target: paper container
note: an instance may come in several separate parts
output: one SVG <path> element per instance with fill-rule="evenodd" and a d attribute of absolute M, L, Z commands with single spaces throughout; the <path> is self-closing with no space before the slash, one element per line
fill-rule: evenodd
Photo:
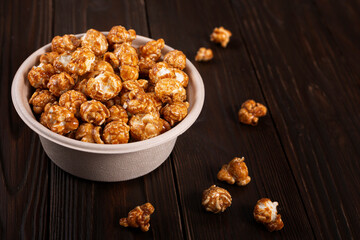
<path fill-rule="evenodd" d="M 50 50 L 51 44 L 47 44 L 29 56 L 19 68 L 14 78 L 11 89 L 12 101 L 17 112 L 23 121 L 34 131 L 38 134 L 45 152 L 54 163 L 62 169 L 76 176 L 90 180 L 111 182 L 128 180 L 142 176 L 152 171 L 162 164 L 169 156 L 174 147 L 177 137 L 187 130 L 196 120 L 200 113 L 204 102 L 205 95 L 203 82 L 199 73 L 191 62 L 187 59 L 186 67 L 184 71 L 189 75 L 189 84 L 187 88 L 188 100 L 190 105 L 187 117 L 172 129 L 156 137 L 142 141 L 123 144 L 114 144 L 114 145 L 87 143 L 65 137 L 51 131 L 39 123 L 35 117 L 28 102 L 34 90 L 29 83 L 27 79 L 27 75 L 32 66 L 39 64 L 39 57 L 44 53 Z M 134 48 L 144 44 L 152 39 L 140 36 L 137 36 L 133 43 Z M 163 54 L 174 49 L 166 45 L 163 50 Z M 84 34 L 79 34 L 78 38 Z"/>

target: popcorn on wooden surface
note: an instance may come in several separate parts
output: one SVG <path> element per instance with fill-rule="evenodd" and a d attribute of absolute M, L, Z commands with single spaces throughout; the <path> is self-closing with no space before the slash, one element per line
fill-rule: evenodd
<path fill-rule="evenodd" d="M 127 217 L 125 218 L 121 218 L 119 222 L 120 225 L 126 227 L 130 227 L 139 228 L 144 232 L 148 231 L 150 227 L 150 215 L 154 213 L 155 209 L 152 204 L 148 203 L 145 203 L 144 205 L 138 206 L 129 212 Z"/>
<path fill-rule="evenodd" d="M 231 160 L 228 164 L 224 164 L 219 172 L 218 171 L 217 178 L 221 181 L 225 181 L 230 184 L 234 184 L 235 183 L 240 186 L 244 186 L 248 184 L 249 183 L 251 179 L 248 175 L 248 169 L 244 161 L 244 157 L 240 158 L 236 157 L 235 158 Z"/>
<path fill-rule="evenodd" d="M 255 100 L 246 100 L 241 106 L 241 108 L 238 113 L 239 120 L 241 123 L 248 124 L 254 126 L 258 124 L 259 117 L 261 117 L 265 116 L 267 112 L 267 108 L 263 105 L 254 101 Z"/>
<path fill-rule="evenodd" d="M 229 42 L 232 35 L 232 33 L 228 30 L 222 27 L 222 26 L 218 28 L 216 28 L 214 29 L 212 34 L 210 36 L 210 40 L 217 43 L 220 43 L 223 48 L 225 48 Z"/>
<path fill-rule="evenodd" d="M 263 198 L 259 200 L 255 206 L 253 213 L 254 217 L 256 221 L 265 225 L 267 229 L 271 232 L 281 230 L 284 226 L 284 224 L 281 218 L 281 214 L 277 214 L 277 210 L 278 202 L 273 202 L 269 199 L 267 198 Z"/>
<path fill-rule="evenodd" d="M 206 210 L 211 212 L 216 213 L 224 212 L 227 208 L 231 206 L 232 200 L 230 193 L 226 190 L 215 185 L 212 185 L 211 187 L 205 190 L 204 191 L 202 197 L 202 204 Z"/>
<path fill-rule="evenodd" d="M 213 59 L 213 53 L 211 49 L 210 48 L 208 49 L 204 47 L 201 47 L 197 52 L 196 56 L 195 57 L 195 61 L 211 61 L 209 60 Z"/>

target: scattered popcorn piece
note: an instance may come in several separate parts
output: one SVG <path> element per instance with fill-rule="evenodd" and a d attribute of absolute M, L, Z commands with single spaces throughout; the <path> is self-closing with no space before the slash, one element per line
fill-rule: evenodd
<path fill-rule="evenodd" d="M 236 184 L 240 186 L 244 186 L 248 184 L 249 183 L 251 179 L 248 175 L 248 169 L 244 161 L 244 157 L 240 158 L 236 157 L 235 158 L 231 160 L 228 164 L 224 164 L 219 172 L 218 171 L 217 178 L 221 181 L 225 181 L 230 184 L 234 184 L 236 181 Z"/>
<path fill-rule="evenodd" d="M 126 227 L 133 227 L 137 228 L 140 227 L 141 231 L 145 232 L 149 230 L 150 224 L 150 216 L 155 210 L 151 203 L 145 203 L 144 205 L 138 206 L 129 212 L 127 218 L 121 218 L 119 222 L 120 225 Z"/>
<path fill-rule="evenodd" d="M 208 212 L 209 211 L 210 211 L 214 213 L 224 212 L 229 206 L 231 206 L 232 199 L 230 193 L 226 190 L 215 185 L 212 185 L 211 187 L 205 190 L 204 191 L 202 197 L 202 204 Z"/>
<path fill-rule="evenodd" d="M 213 53 L 211 49 L 207 49 L 203 47 L 201 47 L 197 52 L 195 59 L 195 61 L 211 61 L 209 60 L 213 59 Z"/>
<path fill-rule="evenodd" d="M 284 224 L 281 218 L 281 214 L 277 214 L 277 210 L 278 202 L 273 202 L 269 199 L 267 198 L 263 198 L 259 200 L 255 206 L 253 214 L 256 221 L 265 225 L 267 229 L 271 232 L 281 230 L 284 226 Z"/>
<path fill-rule="evenodd" d="M 257 103 L 253 100 L 246 100 L 241 106 L 241 108 L 238 113 L 239 119 L 239 121 L 245 124 L 249 124 L 255 127 L 258 123 L 259 117 L 265 116 L 267 112 L 267 108 L 263 105 L 259 103 Z"/>
<path fill-rule="evenodd" d="M 210 40 L 217 43 L 220 43 L 223 48 L 225 48 L 230 40 L 230 38 L 232 35 L 232 33 L 228 30 L 224 28 L 222 26 L 218 28 L 216 28 L 214 29 L 212 34 L 210 36 Z"/>

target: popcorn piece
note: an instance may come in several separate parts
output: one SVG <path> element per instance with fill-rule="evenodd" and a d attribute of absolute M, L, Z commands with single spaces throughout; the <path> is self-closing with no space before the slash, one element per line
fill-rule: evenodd
<path fill-rule="evenodd" d="M 139 49 L 140 56 L 143 58 L 150 59 L 153 61 L 157 61 L 161 56 L 161 50 L 164 48 L 165 44 L 164 40 L 161 37 L 160 39 L 147 42 L 144 46 L 140 46 Z"/>
<path fill-rule="evenodd" d="M 83 46 L 81 47 L 86 47 L 90 49 L 96 56 L 100 56 L 107 52 L 108 48 L 108 43 L 105 35 L 102 33 L 98 31 L 93 29 L 89 29 L 86 33 L 81 39 L 82 41 L 81 45 Z"/>
<path fill-rule="evenodd" d="M 76 50 L 80 45 L 82 41 L 75 36 L 73 35 L 63 35 L 62 37 L 58 36 L 55 36 L 52 40 L 52 47 L 51 45 L 52 51 L 59 53 L 60 54 L 61 54 L 65 52 L 72 52 Z"/>
<path fill-rule="evenodd" d="M 65 107 L 71 111 L 76 117 L 80 117 L 80 108 L 81 104 L 87 101 L 87 100 L 86 96 L 82 93 L 78 91 L 74 90 L 69 90 L 61 95 L 59 99 L 59 105 L 63 107 Z"/>
<path fill-rule="evenodd" d="M 132 117 L 129 122 L 131 136 L 136 140 L 145 140 L 159 135 L 169 129 L 168 128 L 165 124 L 166 124 L 162 119 L 157 116 L 153 114 L 149 113 L 150 114 L 137 114 L 133 116 Z"/>
<path fill-rule="evenodd" d="M 135 80 L 138 79 L 139 75 L 139 72 L 138 67 L 135 67 L 127 65 L 122 65 L 120 68 L 120 76 L 123 81 Z"/>
<path fill-rule="evenodd" d="M 109 108 L 110 113 L 110 117 L 107 119 L 106 118 L 106 122 L 117 121 L 121 121 L 125 123 L 129 122 L 128 121 L 128 116 L 127 112 L 124 108 L 119 105 L 114 105 Z"/>
<path fill-rule="evenodd" d="M 71 54 L 65 52 L 54 59 L 53 65 L 57 73 L 65 72 L 69 72 L 67 67 L 69 62 L 71 61 Z"/>
<path fill-rule="evenodd" d="M 56 96 L 58 97 L 62 94 L 71 89 L 72 89 L 75 84 L 75 82 L 73 78 L 68 74 L 64 72 L 63 72 L 59 74 L 52 75 L 47 85 L 47 86 L 52 93 Z"/>
<path fill-rule="evenodd" d="M 221 26 L 220 28 L 215 28 L 210 36 L 210 40 L 217 43 L 220 43 L 223 48 L 225 48 L 227 45 L 229 41 L 232 34 L 229 30 L 226 29 Z"/>
<path fill-rule="evenodd" d="M 131 44 L 132 41 L 136 38 L 136 34 L 135 30 L 131 29 L 127 30 L 122 26 L 115 26 L 113 27 L 112 27 L 107 36 L 108 41 L 110 45 L 117 44 L 127 43 Z"/>
<path fill-rule="evenodd" d="M 197 52 L 195 59 L 195 61 L 211 61 L 209 60 L 213 59 L 213 53 L 211 49 L 207 49 L 203 47 L 201 47 Z"/>
<path fill-rule="evenodd" d="M 67 108 L 59 106 L 56 102 L 52 103 L 48 103 L 45 107 L 44 111 L 41 116 L 41 123 L 47 127 L 52 131 L 59 134 L 64 135 L 78 128 L 79 123 L 77 119 L 72 112 L 70 112 Z"/>
<path fill-rule="evenodd" d="M 169 103 L 177 101 L 184 101 L 186 98 L 186 92 L 185 88 L 183 88 L 179 82 L 174 79 L 168 78 L 167 78 L 159 80 L 156 84 L 155 89 L 155 93 L 158 98 L 164 103 Z"/>
<path fill-rule="evenodd" d="M 109 62 L 102 60 L 98 61 L 97 60 L 95 67 L 94 66 L 94 71 L 101 72 L 107 71 L 110 72 L 114 73 L 114 70 L 112 66 Z"/>
<path fill-rule="evenodd" d="M 156 96 L 155 92 L 147 92 L 146 95 L 150 98 L 154 105 L 158 112 L 159 110 L 160 112 L 160 108 L 161 109 L 163 104 L 161 100 Z"/>
<path fill-rule="evenodd" d="M 139 61 L 137 52 L 135 48 L 130 45 L 126 43 L 124 43 L 114 50 L 114 52 L 115 56 L 119 59 L 120 63 L 120 65 L 127 65 L 135 67 L 137 67 Z"/>
<path fill-rule="evenodd" d="M 281 230 L 284 226 L 284 224 L 281 218 L 281 214 L 277 214 L 277 210 L 278 202 L 273 202 L 269 199 L 267 198 L 263 198 L 259 200 L 255 206 L 253 214 L 256 221 L 265 225 L 267 229 L 271 232 Z"/>
<path fill-rule="evenodd" d="M 115 69 L 119 67 L 120 66 L 120 62 L 114 53 L 110 52 L 108 52 L 104 54 L 103 59 L 105 61 L 111 64 L 111 66 Z"/>
<path fill-rule="evenodd" d="M 40 56 L 40 62 L 46 64 L 53 64 L 54 60 L 60 55 L 56 52 L 48 52 L 44 53 L 44 54 Z"/>
<path fill-rule="evenodd" d="M 148 110 L 149 104 L 151 104 L 150 100 L 146 94 L 143 90 L 144 89 L 139 88 L 126 93 L 121 96 L 121 104 L 125 110 L 132 114 L 147 113 L 149 112 L 145 110 Z"/>
<path fill-rule="evenodd" d="M 123 82 L 123 90 L 126 92 L 141 88 L 142 89 L 144 90 L 147 89 L 148 85 L 148 81 L 143 79 L 138 79 L 140 80 L 130 80 Z"/>
<path fill-rule="evenodd" d="M 187 116 L 189 104 L 188 102 L 173 102 L 175 103 L 168 104 L 163 108 L 161 109 L 161 113 L 165 120 L 166 120 L 171 124 L 169 125 L 173 126 L 178 122 L 179 122 L 185 118 Z"/>
<path fill-rule="evenodd" d="M 112 121 L 105 126 L 103 133 L 103 138 L 106 144 L 118 144 L 127 143 L 129 140 L 129 135 L 130 127 L 123 121 Z"/>
<path fill-rule="evenodd" d="M 72 53 L 70 62 L 68 63 L 67 67 L 70 72 L 81 76 L 88 72 L 90 72 L 93 68 L 95 64 L 96 59 L 94 54 L 90 49 L 86 48 L 78 48 L 77 50 Z"/>
<path fill-rule="evenodd" d="M 241 106 L 241 108 L 238 113 L 239 119 L 239 121 L 245 124 L 249 124 L 255 127 L 258 123 L 259 117 L 265 116 L 267 112 L 267 108 L 263 105 L 259 103 L 257 103 L 253 100 L 246 100 Z"/>
<path fill-rule="evenodd" d="M 230 184 L 234 184 L 236 181 L 236 184 L 240 186 L 244 186 L 248 184 L 249 183 L 251 179 L 248 175 L 248 169 L 244 161 L 244 157 L 240 158 L 235 157 L 235 158 L 230 161 L 229 164 L 224 164 L 219 172 L 218 171 L 217 178 L 221 181 L 225 181 Z"/>
<path fill-rule="evenodd" d="M 37 89 L 33 94 L 29 101 L 29 103 L 33 105 L 33 109 L 35 113 L 39 114 L 43 112 L 44 111 L 44 107 L 49 103 L 52 103 L 56 101 L 56 99 L 52 94 L 51 92 L 47 90 L 43 90 Z"/>
<path fill-rule="evenodd" d="M 85 79 L 78 81 L 74 87 L 73 89 L 82 93 L 86 96 L 88 95 L 87 92 L 87 85 L 88 79 Z"/>
<path fill-rule="evenodd" d="M 173 50 L 164 55 L 164 62 L 168 63 L 170 65 L 175 68 L 182 70 L 186 67 L 186 58 L 185 54 L 181 51 L 175 50 Z"/>
<path fill-rule="evenodd" d="M 96 143 L 100 144 L 104 144 L 103 140 L 101 138 L 101 127 L 99 126 L 94 126 L 93 124 L 89 123 L 84 123 L 80 125 L 75 134 L 75 139 L 79 140 L 83 142 Z"/>
<path fill-rule="evenodd" d="M 150 83 L 155 84 L 160 80 L 162 79 L 169 78 L 175 78 L 175 73 L 172 67 L 168 64 L 164 62 L 157 62 L 149 71 L 149 73 Z"/>
<path fill-rule="evenodd" d="M 51 64 L 47 64 L 41 63 L 37 66 L 33 66 L 31 70 L 29 71 L 28 75 L 28 79 L 31 85 L 35 88 L 46 88 L 47 86 L 47 84 L 51 76 L 55 74 L 55 70 L 53 66 Z"/>
<path fill-rule="evenodd" d="M 139 73 L 144 76 L 148 76 L 149 74 L 150 69 L 157 63 L 149 58 L 144 58 L 140 57 L 138 65 L 139 67 Z"/>
<path fill-rule="evenodd" d="M 153 206 L 149 203 L 145 203 L 144 205 L 138 206 L 129 212 L 127 218 L 121 218 L 119 222 L 120 226 L 128 227 L 128 226 L 137 228 L 140 227 L 141 231 L 145 232 L 149 230 L 150 224 L 150 216 L 155 210 Z"/>
<path fill-rule="evenodd" d="M 103 103 L 105 104 L 107 108 L 110 108 L 115 105 L 121 105 L 121 100 L 120 96 L 115 96 L 115 97 Z"/>
<path fill-rule="evenodd" d="M 202 197 L 202 204 L 206 210 L 215 213 L 223 212 L 230 206 L 231 206 L 232 199 L 230 193 L 226 190 L 215 185 L 212 185 L 211 187 L 205 190 L 204 191 Z"/>
<path fill-rule="evenodd" d="M 174 68 L 173 70 L 175 74 L 175 79 L 179 82 L 180 82 L 183 87 L 187 87 L 189 79 L 188 75 L 183 71 L 179 69 Z"/>
<path fill-rule="evenodd" d="M 94 73 L 92 77 L 87 81 L 86 89 L 86 93 L 91 97 L 96 100 L 102 101 L 106 101 L 114 97 L 119 94 L 120 90 L 121 92 L 122 84 L 120 78 L 115 74 L 111 72 L 96 72 L 98 73 Z"/>
<path fill-rule="evenodd" d="M 84 103 L 80 106 L 80 114 L 82 119 L 87 122 L 92 123 L 96 125 L 101 125 L 105 122 L 106 118 L 110 117 L 110 113 L 106 106 L 100 102 L 95 100 L 91 100 Z"/>

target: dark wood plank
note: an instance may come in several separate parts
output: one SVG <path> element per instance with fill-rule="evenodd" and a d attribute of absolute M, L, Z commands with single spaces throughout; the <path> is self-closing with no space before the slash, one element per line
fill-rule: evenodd
<path fill-rule="evenodd" d="M 215 56 L 213 61 L 208 63 L 195 63 L 201 74 L 205 83 L 206 93 L 205 105 L 201 116 L 191 129 L 178 139 L 174 153 L 174 164 L 176 172 L 182 210 L 187 233 L 186 237 L 190 239 L 222 239 L 241 238 L 258 239 L 278 237 L 286 239 L 295 238 L 299 236 L 309 239 L 314 237 L 296 184 L 278 138 L 271 116 L 261 119 L 259 126 L 253 127 L 239 124 L 237 120 L 237 112 L 242 102 L 249 98 L 253 98 L 264 103 L 262 93 L 236 23 L 234 17 L 231 6 L 228 1 L 217 2 L 213 1 L 148 1 L 147 6 L 151 33 L 153 38 L 163 37 L 168 45 L 183 50 L 192 61 L 198 48 L 202 46 L 210 46 L 214 51 Z M 280 202 L 279 210 L 284 219 L 285 227 L 282 231 L 274 233 L 267 232 L 263 226 L 256 224 L 252 216 L 253 208 L 257 200 L 263 197 L 267 197 Z M 229 161 L 236 156 L 245 156 L 252 181 L 247 187 L 231 186 L 218 181 L 215 176 L 223 164 Z M 203 190 L 213 184 L 217 184 L 229 190 L 233 198 L 233 205 L 224 213 L 217 215 L 205 212 L 201 206 L 201 195 Z M 209 42 L 209 36 L 213 28 L 223 25 L 234 33 L 230 43 L 226 49 Z"/>
<path fill-rule="evenodd" d="M 46 157 L 42 152 L 38 137 L 26 126 L 18 116 L 12 104 L 10 91 L 12 80 L 18 67 L 31 53 L 45 43 L 51 29 L 51 5 L 46 1 L 28 2 L 12 1 L 1 1 L 0 12 L 1 17 L 0 26 L 0 44 L 1 48 L 0 69 L 0 110 L 2 114 L 0 121 L 0 129 L 1 133 L 0 142 L 0 239 L 17 239 L 26 237 L 36 239 L 46 238 L 48 231 L 48 162 Z"/>
<path fill-rule="evenodd" d="M 359 72 L 357 64 L 349 63 L 360 53 L 357 39 L 346 24 L 356 27 L 360 24 L 358 16 L 358 4 L 352 5 L 327 1 L 328 7 L 323 0 L 318 6 L 311 1 L 280 1 L 268 1 L 232 1 L 241 31 L 267 102 L 298 185 L 312 225 L 318 238 L 329 239 L 335 238 L 354 239 L 359 238 L 360 232 L 358 227 L 360 223 L 359 210 L 353 204 L 360 202 L 359 188 L 360 178 L 359 174 L 360 167 L 359 163 L 360 151 L 358 147 L 360 139 L 359 133 L 360 119 L 360 94 L 358 78 Z M 330 21 L 331 29 L 327 26 L 319 13 L 325 11 L 329 19 L 329 9 L 341 5 L 346 5 L 347 9 L 341 8 L 331 11 L 344 15 L 343 11 L 347 11 L 349 15 L 340 22 Z"/>
<path fill-rule="evenodd" d="M 168 159 L 162 166 L 147 176 L 129 181 L 116 183 L 103 183 L 86 181 L 72 176 L 64 172 L 55 165 L 51 164 L 50 227 L 50 239 L 141 239 L 164 238 L 179 239 L 183 236 L 171 164 Z M 90 28 L 108 32 L 113 25 L 122 25 L 128 28 L 134 28 L 140 34 L 147 36 L 148 34 L 144 1 L 113 1 L 78 1 L 72 5 L 72 1 L 55 1 L 55 10 L 54 35 L 59 34 L 83 32 Z M 136 206 L 150 201 L 156 209 L 152 216 L 150 232 L 143 233 L 138 229 L 129 229 L 121 227 L 118 223 L 119 219 L 126 216 L 128 212 Z"/>

